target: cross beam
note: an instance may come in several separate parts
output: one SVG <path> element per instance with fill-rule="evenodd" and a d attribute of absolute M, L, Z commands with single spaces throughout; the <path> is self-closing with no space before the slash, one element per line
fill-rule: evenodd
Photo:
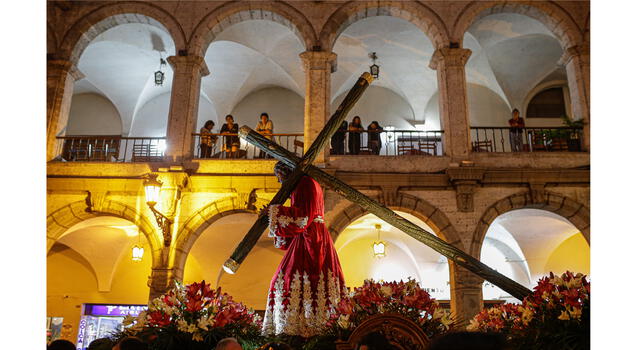
<path fill-rule="evenodd" d="M 529 289 L 501 274 L 454 246 L 424 230 L 336 178 L 315 167 L 312 163 L 318 153 L 322 151 L 349 111 L 372 81 L 370 74 L 364 73 L 347 95 L 344 100 L 305 154 L 301 159 L 282 147 L 245 126 L 240 129 L 239 133 L 241 137 L 293 169 L 293 173 L 283 184 L 280 190 L 269 204 L 283 204 L 295 188 L 301 177 L 306 174 L 390 224 L 430 247 L 453 262 L 497 286 L 514 297 L 521 300 L 532 292 Z M 261 215 L 230 257 L 223 265 L 224 270 L 229 273 L 234 273 L 256 243 L 268 225 L 268 219 L 266 215 Z"/>
<path fill-rule="evenodd" d="M 284 182 L 280 189 L 269 203 L 269 205 L 284 204 L 297 185 L 299 181 L 308 171 L 318 154 L 325 149 L 332 136 L 337 130 L 348 113 L 363 93 L 373 80 L 373 78 L 370 73 L 365 71 L 348 93 L 342 102 L 316 138 L 307 150 L 302 159 L 297 158 L 298 162 L 292 167 L 293 171 L 292 175 Z M 244 260 L 250 251 L 255 245 L 262 234 L 268 226 L 268 217 L 265 215 L 260 215 L 258 219 L 235 249 L 231 257 L 224 263 L 223 268 L 225 272 L 233 274 Z M 266 152 L 271 154 L 271 149 Z"/>
<path fill-rule="evenodd" d="M 510 279 L 456 247 L 450 244 L 395 213 L 390 209 L 386 207 L 333 176 L 312 165 L 308 167 L 307 174 L 323 185 L 327 187 L 393 226 L 445 256 L 456 264 L 464 268 L 499 287 L 517 299 L 521 300 L 532 292 L 529 289 Z M 243 126 L 239 131 L 240 136 L 244 139 L 292 168 L 301 161 L 297 156 L 251 129 L 247 126 Z"/>

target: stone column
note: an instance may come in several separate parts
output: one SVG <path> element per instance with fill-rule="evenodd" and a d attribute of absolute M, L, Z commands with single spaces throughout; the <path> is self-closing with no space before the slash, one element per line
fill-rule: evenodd
<path fill-rule="evenodd" d="M 82 74 L 77 69 L 72 62 L 65 60 L 47 60 L 47 161 L 56 157 L 58 150 L 56 136 L 63 136 L 68 120 L 72 96 L 75 81 L 82 78 Z"/>
<path fill-rule="evenodd" d="M 175 281 L 182 281 L 183 275 L 182 271 L 179 271 L 174 268 L 158 267 L 152 268 L 151 275 L 149 278 L 148 285 L 150 289 L 149 296 L 149 301 L 150 301 L 160 296 L 170 289 L 174 286 Z"/>
<path fill-rule="evenodd" d="M 584 119 L 585 124 L 584 129 L 583 146 L 585 150 L 589 150 L 590 144 L 590 52 L 589 46 L 574 46 L 567 49 L 561 59 L 561 62 L 565 65 L 571 101 L 572 112 L 574 120 Z"/>
<path fill-rule="evenodd" d="M 458 48 L 441 48 L 434 51 L 429 67 L 437 71 L 439 95 L 439 109 L 441 124 L 444 131 L 444 152 L 454 160 L 462 160 L 467 158 L 470 151 L 471 143 L 465 71 L 465 65 L 471 54 L 471 50 Z"/>
<path fill-rule="evenodd" d="M 451 298 L 451 312 L 454 317 L 463 321 L 463 325 L 467 325 L 469 320 L 482 310 L 483 306 L 482 286 L 483 280 L 465 269 L 454 264 L 450 263 L 449 266 L 450 270 Z"/>
<path fill-rule="evenodd" d="M 319 51 L 307 51 L 300 54 L 306 75 L 305 92 L 304 129 L 304 150 L 306 151 L 322 129 L 329 118 L 330 108 L 331 80 L 331 74 L 334 70 L 337 55 L 331 52 Z M 324 163 L 328 155 L 328 146 L 324 152 L 319 154 L 314 163 Z"/>
<path fill-rule="evenodd" d="M 202 56 L 172 56 L 167 59 L 174 71 L 171 93 L 171 98 L 167 128 L 167 145 L 165 156 L 168 161 L 181 161 L 187 159 L 191 159 L 193 155 L 193 139 L 192 135 L 195 131 L 196 126 L 200 93 L 201 78 L 210 74 Z"/>

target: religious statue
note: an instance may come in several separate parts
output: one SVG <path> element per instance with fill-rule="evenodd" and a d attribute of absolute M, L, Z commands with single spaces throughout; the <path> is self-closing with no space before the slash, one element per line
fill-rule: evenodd
<path fill-rule="evenodd" d="M 277 204 L 267 207 L 269 224 L 269 236 L 274 238 L 275 247 L 287 251 L 271 281 L 263 324 L 263 334 L 287 334 L 308 337 L 318 334 L 327 322 L 341 300 L 346 294 L 343 275 L 339 260 L 330 235 L 324 223 L 324 201 L 321 186 L 312 178 L 306 175 L 301 178 L 292 194 L 290 207 Z M 284 182 L 293 171 L 280 161 L 275 167 L 274 172 L 280 183 Z"/>

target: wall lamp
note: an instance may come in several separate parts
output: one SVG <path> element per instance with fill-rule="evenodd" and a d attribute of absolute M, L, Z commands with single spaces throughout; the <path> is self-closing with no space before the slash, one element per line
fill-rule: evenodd
<path fill-rule="evenodd" d="M 160 191 L 162 184 L 157 178 L 157 174 L 148 174 L 145 179 L 143 184 L 144 186 L 146 198 L 146 203 L 154 215 L 156 219 L 157 224 L 162 231 L 164 240 L 164 245 L 168 247 L 171 243 L 171 226 L 173 221 L 156 209 L 155 206 L 158 202 L 160 197 Z"/>

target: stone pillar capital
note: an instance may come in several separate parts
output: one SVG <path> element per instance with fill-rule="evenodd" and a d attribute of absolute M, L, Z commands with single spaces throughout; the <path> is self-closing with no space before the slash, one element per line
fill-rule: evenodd
<path fill-rule="evenodd" d="M 566 49 L 560 59 L 559 64 L 565 65 L 571 62 L 574 58 L 578 58 L 582 61 L 587 60 L 588 63 L 590 52 L 590 45 L 576 45 Z"/>
<path fill-rule="evenodd" d="M 190 72 L 195 69 L 195 70 L 199 71 L 201 78 L 210 74 L 207 66 L 203 56 L 191 55 L 187 56 L 171 56 L 167 58 L 167 59 L 173 70 L 177 73 L 186 73 Z"/>
<path fill-rule="evenodd" d="M 485 172 L 483 168 L 469 167 L 459 167 L 457 168 L 449 168 L 445 171 L 449 176 L 450 181 L 455 188 L 456 192 L 457 209 L 461 212 L 474 212 L 474 194 L 476 188 L 482 180 Z"/>
<path fill-rule="evenodd" d="M 462 48 L 445 48 L 447 47 L 435 50 L 430 61 L 429 66 L 432 69 L 436 70 L 442 67 L 464 67 L 472 53 L 472 51 L 468 49 Z"/>
<path fill-rule="evenodd" d="M 50 70 L 64 70 L 69 71 L 73 65 L 74 64 L 70 61 L 61 59 L 48 59 L 47 62 L 47 69 Z"/>
<path fill-rule="evenodd" d="M 68 60 L 56 59 L 47 60 L 47 67 L 48 75 L 61 75 L 68 74 L 76 81 L 81 79 L 85 77 L 83 73 L 78 69 L 77 65 L 72 62 Z"/>
<path fill-rule="evenodd" d="M 335 53 L 326 51 L 304 51 L 299 56 L 303 62 L 303 67 L 306 71 L 311 70 L 326 70 L 330 69 L 331 73 L 335 72 L 337 69 L 337 56 Z"/>

